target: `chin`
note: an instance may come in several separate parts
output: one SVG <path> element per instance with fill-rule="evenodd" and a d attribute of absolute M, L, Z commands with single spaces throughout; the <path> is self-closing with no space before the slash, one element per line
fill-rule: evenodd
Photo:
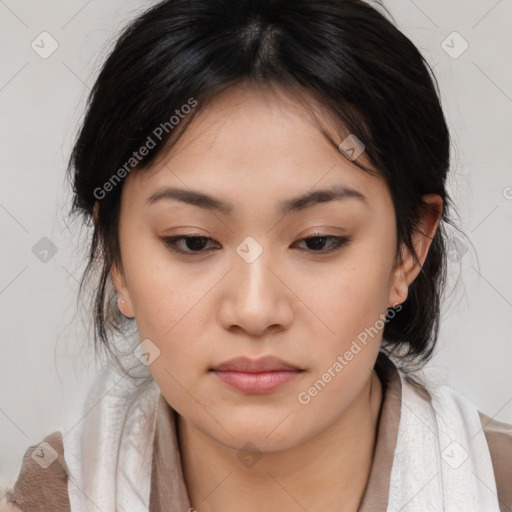
<path fill-rule="evenodd" d="M 243 430 L 232 432 L 234 437 L 228 437 L 218 441 L 237 452 L 253 451 L 257 454 L 259 452 L 275 452 L 291 448 L 301 443 L 300 439 L 290 436 L 291 432 L 287 430 L 282 433 L 278 436 L 273 434 L 269 436 L 263 432 L 257 432 L 252 429 L 250 430 Z"/>
<path fill-rule="evenodd" d="M 230 418 L 230 422 L 222 424 L 225 429 L 221 429 L 222 433 L 222 443 L 227 445 L 232 448 L 239 449 L 247 443 L 251 443 L 257 447 L 260 451 L 276 451 L 286 449 L 298 444 L 306 437 L 306 433 L 299 432 L 296 425 L 283 421 L 287 413 L 275 417 L 271 415 L 264 419 L 246 416 L 238 423 L 235 418 Z"/>

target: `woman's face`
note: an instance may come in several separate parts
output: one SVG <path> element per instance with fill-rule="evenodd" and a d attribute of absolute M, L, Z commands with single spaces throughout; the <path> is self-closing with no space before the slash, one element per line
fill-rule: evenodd
<path fill-rule="evenodd" d="M 218 97 L 194 122 L 172 151 L 153 168 L 129 175 L 123 189 L 119 229 L 123 269 L 111 273 L 123 300 L 122 313 L 135 319 L 145 349 L 149 354 L 149 369 L 168 403 L 191 425 L 222 444 L 238 449 L 249 441 L 261 449 L 270 451 L 297 445 L 318 434 L 339 418 L 369 380 L 379 349 L 387 309 L 406 299 L 406 276 L 394 268 L 396 239 L 394 207 L 388 190 L 381 178 L 369 176 L 348 160 L 322 136 L 311 117 L 290 96 L 275 97 L 255 89 L 238 87 Z M 237 389 L 227 384 L 211 369 L 237 356 L 252 358 L 273 355 L 302 370 L 291 374 L 291 379 L 273 390 Z M 328 196 L 314 196 L 312 200 L 293 202 L 296 198 L 336 187 L 356 191 L 326 200 Z M 193 193 L 208 195 L 212 200 L 184 200 Z M 188 236 L 206 239 L 178 240 L 166 244 L 166 238 Z M 173 196 L 162 193 L 170 188 L 184 191 Z M 328 238 L 305 240 L 320 235 Z"/>

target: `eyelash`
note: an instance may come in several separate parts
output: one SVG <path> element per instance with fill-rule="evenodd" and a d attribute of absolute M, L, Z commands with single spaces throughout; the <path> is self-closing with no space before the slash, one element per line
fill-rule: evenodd
<path fill-rule="evenodd" d="M 340 249 L 351 241 L 350 237 L 343 237 L 328 235 L 324 235 L 320 233 L 314 233 L 312 236 L 298 240 L 298 242 L 307 241 L 324 238 L 329 239 L 334 241 L 334 247 L 328 250 L 315 251 L 310 249 L 305 249 L 312 254 L 316 254 L 323 255 L 332 253 Z M 196 256 L 207 252 L 206 250 L 194 251 L 189 251 L 177 248 L 177 242 L 182 240 L 199 239 L 212 240 L 212 238 L 200 236 L 191 236 L 181 235 L 179 236 L 162 238 L 163 241 L 167 248 L 176 253 L 189 255 L 192 256 Z"/>

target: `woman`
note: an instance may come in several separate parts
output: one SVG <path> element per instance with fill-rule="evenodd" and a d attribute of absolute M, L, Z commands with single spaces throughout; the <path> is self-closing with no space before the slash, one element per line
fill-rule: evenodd
<path fill-rule="evenodd" d="M 449 164 L 450 138 L 430 68 L 413 44 L 379 11 L 361 0 L 166 0 L 146 11 L 123 32 L 95 83 L 69 166 L 75 196 L 72 210 L 95 223 L 83 285 L 101 265 L 94 306 L 95 340 L 118 361 L 105 369 L 83 404 L 83 419 L 27 450 L 19 479 L 4 501 L 3 510 L 48 510 L 213 511 L 308 510 L 379 511 L 472 510 L 494 512 L 512 509 L 512 427 L 484 415 L 430 371 L 418 369 L 431 358 L 436 343 L 446 268 L 446 230 L 452 205 L 445 187 Z"/>

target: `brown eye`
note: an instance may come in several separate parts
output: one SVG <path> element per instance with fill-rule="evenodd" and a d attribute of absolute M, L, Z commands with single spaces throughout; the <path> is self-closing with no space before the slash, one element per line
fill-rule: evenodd
<path fill-rule="evenodd" d="M 351 238 L 328 235 L 315 234 L 314 236 L 302 239 L 298 242 L 305 242 L 308 247 L 306 250 L 313 253 L 323 254 L 327 254 L 335 251 L 339 249 L 350 241 Z M 328 245 L 329 249 L 323 249 L 327 243 Z"/>
<path fill-rule="evenodd" d="M 166 237 L 162 239 L 165 245 L 171 250 L 178 253 L 187 254 L 197 254 L 203 252 L 208 252 L 204 250 L 207 241 L 212 240 L 212 239 L 208 237 L 196 236 L 177 236 L 173 237 Z M 179 242 L 183 242 L 180 246 Z"/>
<path fill-rule="evenodd" d="M 212 250 L 207 248 L 208 242 L 214 240 L 210 238 L 201 236 L 189 236 L 182 235 L 173 237 L 165 237 L 162 239 L 166 247 L 175 253 L 192 255 L 197 255 L 202 253 L 206 253 Z M 307 247 L 305 251 L 316 254 L 328 254 L 339 249 L 350 241 L 350 237 L 342 237 L 329 235 L 315 234 L 314 236 L 305 238 L 298 242 L 306 242 Z"/>

